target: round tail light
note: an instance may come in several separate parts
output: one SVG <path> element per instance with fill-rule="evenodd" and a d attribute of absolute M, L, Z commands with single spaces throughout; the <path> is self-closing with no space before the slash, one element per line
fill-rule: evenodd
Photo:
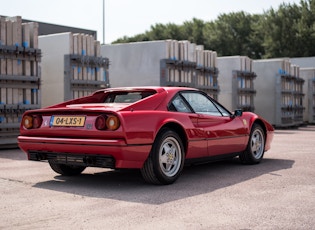
<path fill-rule="evenodd" d="M 41 125 L 43 120 L 42 118 L 43 117 L 39 115 L 35 115 L 34 117 L 33 115 L 33 128 L 40 128 Z"/>
<path fill-rule="evenodd" d="M 95 121 L 95 125 L 96 129 L 101 130 L 107 129 L 106 128 L 106 117 L 102 115 L 101 115 L 97 117 Z"/>
<path fill-rule="evenodd" d="M 106 120 L 106 124 L 107 128 L 111 130 L 115 130 L 119 128 L 120 124 L 118 117 L 114 116 L 108 116 Z"/>
<path fill-rule="evenodd" d="M 22 122 L 23 127 L 27 129 L 31 129 L 33 126 L 33 117 L 28 115 L 27 115 L 23 117 Z"/>
<path fill-rule="evenodd" d="M 35 129 L 40 128 L 41 125 L 43 120 L 42 121 L 42 116 L 38 115 L 32 115 L 34 116 L 28 115 L 27 115 L 23 117 L 22 122 L 23 127 L 27 129 Z"/>
<path fill-rule="evenodd" d="M 101 130 L 113 130 L 111 131 L 118 129 L 120 125 L 120 121 L 119 121 L 118 117 L 111 115 L 107 116 L 105 115 L 101 115 L 97 117 L 95 121 L 95 125 L 96 129 Z"/>

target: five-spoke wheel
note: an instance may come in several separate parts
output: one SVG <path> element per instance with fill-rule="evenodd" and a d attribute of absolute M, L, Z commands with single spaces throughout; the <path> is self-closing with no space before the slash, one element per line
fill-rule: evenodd
<path fill-rule="evenodd" d="M 256 124 L 254 124 L 251 130 L 251 131 L 248 143 L 246 150 L 239 155 L 240 158 L 243 163 L 250 164 L 254 164 L 259 163 L 262 159 L 264 154 L 265 142 L 265 137 L 264 132 L 260 125 Z"/>
<path fill-rule="evenodd" d="M 177 133 L 172 130 L 167 128 L 163 128 L 158 135 L 152 147 L 150 155 L 146 161 L 141 171 L 143 177 L 146 182 L 154 184 L 170 184 L 176 181 L 180 174 L 183 168 L 184 162 L 184 147 L 181 139 Z"/>

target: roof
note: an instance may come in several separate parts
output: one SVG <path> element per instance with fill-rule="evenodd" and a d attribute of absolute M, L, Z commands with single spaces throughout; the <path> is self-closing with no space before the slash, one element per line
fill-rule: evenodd
<path fill-rule="evenodd" d="M 142 90 L 154 90 L 158 92 L 166 91 L 170 91 L 187 90 L 198 90 L 194 88 L 185 87 L 181 87 L 165 86 L 133 86 L 131 87 L 122 87 L 108 88 L 96 91 L 98 92 L 102 92 L 101 91 L 105 92 L 112 91 L 125 91 Z"/>

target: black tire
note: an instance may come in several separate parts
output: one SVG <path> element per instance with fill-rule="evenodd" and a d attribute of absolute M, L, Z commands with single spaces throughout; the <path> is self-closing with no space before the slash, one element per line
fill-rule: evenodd
<path fill-rule="evenodd" d="M 72 176 L 79 175 L 84 171 L 86 167 L 82 166 L 68 165 L 56 163 L 54 160 L 49 160 L 49 164 L 52 170 L 59 174 L 60 174 L 64 176 Z"/>
<path fill-rule="evenodd" d="M 185 153 L 183 143 L 181 139 L 177 133 L 172 130 L 165 128 L 163 128 L 158 135 L 152 147 L 151 152 L 142 169 L 141 168 L 141 173 L 144 179 L 147 183 L 156 184 L 161 184 L 165 185 L 174 183 L 180 175 L 182 171 L 184 164 Z"/>
<path fill-rule="evenodd" d="M 255 123 L 252 127 L 249 138 L 248 144 L 246 150 L 239 155 L 239 157 L 242 163 L 247 164 L 256 164 L 260 163 L 262 159 L 264 154 L 265 144 L 265 134 L 261 126 Z"/>

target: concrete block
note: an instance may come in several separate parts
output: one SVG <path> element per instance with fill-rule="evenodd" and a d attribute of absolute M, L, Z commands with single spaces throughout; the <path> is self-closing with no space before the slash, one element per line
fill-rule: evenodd
<path fill-rule="evenodd" d="M 79 98 L 79 92 L 77 90 L 73 90 L 73 99 L 75 99 Z"/>
<path fill-rule="evenodd" d="M 19 89 L 15 88 L 13 88 L 12 91 L 12 96 L 11 94 L 12 98 L 12 104 L 19 104 Z"/>
<path fill-rule="evenodd" d="M 29 48 L 30 46 L 30 38 L 31 28 L 30 23 L 23 23 L 22 26 L 22 46 L 26 48 Z"/>
<path fill-rule="evenodd" d="M 82 44 L 83 40 L 83 34 L 78 34 L 78 45 L 77 43 L 78 47 L 78 54 L 81 55 L 85 55 L 82 53 L 83 49 L 83 42 Z"/>
<path fill-rule="evenodd" d="M 197 45 L 188 41 L 164 40 L 163 41 L 141 42 L 123 44 L 103 45 L 101 49 L 101 55 L 109 58 L 110 62 L 109 72 L 110 78 L 110 83 L 112 87 L 129 86 L 134 86 L 138 85 L 142 86 L 153 85 L 158 85 L 165 84 L 165 81 L 170 83 L 168 84 L 186 85 L 189 83 L 194 85 L 207 86 L 210 78 L 202 71 L 206 66 L 210 67 L 216 65 L 216 53 L 212 51 L 205 51 L 202 45 Z M 163 59 L 170 59 L 171 62 L 178 63 L 177 61 L 186 61 L 195 62 L 198 66 L 199 71 L 194 67 L 190 66 L 168 65 L 166 69 L 161 70 L 160 61 Z M 161 71 L 166 71 L 162 75 Z"/>
<path fill-rule="evenodd" d="M 192 62 L 196 62 L 196 45 L 195 43 L 191 43 L 190 45 L 189 43 L 188 57 L 188 61 Z"/>
<path fill-rule="evenodd" d="M 251 109 L 254 105 L 254 96 L 251 90 L 254 90 L 253 85 L 254 78 L 250 77 L 253 72 L 249 71 L 250 67 L 251 59 L 245 56 L 228 56 L 215 58 L 214 59 L 217 63 L 213 64 L 213 66 L 217 66 L 219 70 L 219 75 L 218 79 L 220 87 L 220 92 L 218 96 L 218 100 L 230 110 L 233 111 L 236 109 L 250 107 Z M 241 92 L 239 92 L 240 89 L 245 89 Z M 247 73 L 243 75 L 239 73 Z M 216 53 L 213 55 L 216 57 Z"/>
<path fill-rule="evenodd" d="M 95 40 L 93 36 L 91 35 L 89 36 L 90 42 L 90 56 L 95 56 L 95 50 L 94 46 L 95 44 Z"/>
<path fill-rule="evenodd" d="M 73 50 L 72 54 L 74 54 L 78 55 L 78 34 L 73 34 Z M 72 79 L 73 79 L 77 80 L 78 78 L 78 67 L 77 65 L 73 65 L 72 68 Z"/>
<path fill-rule="evenodd" d="M 39 47 L 45 55 L 42 59 L 41 67 L 42 89 L 42 107 L 44 107 L 89 94 L 100 88 L 97 86 L 91 86 L 83 85 L 80 83 L 74 85 L 71 82 L 72 79 L 89 81 L 96 80 L 101 80 L 103 76 L 102 75 L 105 71 L 101 68 L 96 68 L 92 59 L 87 58 L 100 54 L 100 42 L 94 40 L 94 37 L 86 34 L 59 33 L 61 34 L 55 34 L 39 37 Z M 81 61 L 72 61 L 69 57 L 71 54 L 83 56 Z M 96 74 L 97 76 L 100 79 L 96 79 Z"/>
<path fill-rule="evenodd" d="M 282 83 L 276 76 L 285 71 L 284 60 L 282 59 L 274 59 L 272 60 L 258 60 L 253 62 L 253 69 L 257 74 L 257 79 L 255 83 L 257 92 L 256 96 L 255 111 L 258 114 L 262 116 L 273 125 L 281 125 L 281 108 L 277 109 L 277 107 L 281 106 L 282 98 L 277 97 L 277 92 L 281 91 L 281 86 L 278 85 Z"/>
<path fill-rule="evenodd" d="M 13 45 L 13 31 L 12 33 L 13 27 L 13 22 L 11 21 L 7 21 L 5 22 L 6 26 L 6 45 L 11 46 Z"/>
<path fill-rule="evenodd" d="M 217 61 L 217 52 L 216 51 L 212 51 L 212 57 L 211 66 L 214 68 L 218 68 Z"/>
<path fill-rule="evenodd" d="M 24 88 L 23 95 L 24 100 L 23 98 L 23 104 L 31 104 L 32 97 L 31 94 L 31 89 L 27 88 L 25 90 Z"/>
<path fill-rule="evenodd" d="M 188 41 L 180 41 L 178 42 L 179 50 L 179 60 L 188 61 L 189 48 L 190 42 Z"/>
<path fill-rule="evenodd" d="M 0 45 L 6 45 L 6 21 L 4 17 L 0 17 Z"/>
<path fill-rule="evenodd" d="M 40 104 L 39 94 L 39 90 L 37 89 L 31 89 L 31 103 L 34 104 Z"/>
<path fill-rule="evenodd" d="M 38 23 L 34 22 L 30 22 L 30 47 L 32 48 L 36 48 L 36 50 L 39 46 L 38 45 L 38 27 L 39 27 Z"/>
<path fill-rule="evenodd" d="M 23 24 L 22 25 L 22 46 L 25 48 L 30 48 L 30 32 L 31 28 L 30 27 L 30 23 L 25 23 Z M 22 63 L 22 74 L 27 76 L 31 76 L 31 62 L 26 60 L 25 59 Z"/>
<path fill-rule="evenodd" d="M 18 46 L 22 43 L 19 43 L 19 35 L 21 38 L 21 34 L 18 34 L 18 29 L 19 25 L 18 22 L 14 21 L 12 23 L 12 44 L 15 46 L 20 47 Z M 15 75 L 21 75 L 22 65 L 21 66 L 21 61 L 17 60 L 12 60 L 12 74 Z"/>
<path fill-rule="evenodd" d="M 173 46 L 173 53 L 174 51 L 173 55 L 173 59 L 175 60 L 179 60 L 179 44 L 177 40 L 173 40 L 172 44 Z"/>
<path fill-rule="evenodd" d="M 13 104 L 13 89 L 11 88 L 6 88 L 6 104 L 10 104 L 9 105 Z"/>
<path fill-rule="evenodd" d="M 78 43 L 78 36 L 80 35 L 76 34 L 73 34 L 73 51 L 70 53 L 78 55 L 79 54 L 78 51 L 79 50 Z"/>
<path fill-rule="evenodd" d="M 101 56 L 109 58 L 110 62 L 109 72 L 110 76 L 110 83 L 112 87 L 131 86 L 141 86 L 160 85 L 160 60 L 171 57 L 176 58 L 175 44 L 179 44 L 177 42 L 166 40 L 167 41 L 140 42 L 124 44 L 104 45 L 101 46 Z M 175 76 L 175 71 L 170 69 L 169 78 L 178 78 L 179 76 Z"/>
<path fill-rule="evenodd" d="M 13 22 L 11 21 L 6 21 L 6 45 L 11 46 L 13 46 Z M 13 60 L 11 59 L 7 59 L 6 62 L 6 74 L 8 75 L 12 75 L 13 73 Z"/>
<path fill-rule="evenodd" d="M 42 107 L 50 106 L 51 105 L 65 101 L 64 74 L 64 55 L 69 54 L 73 52 L 73 46 L 71 45 L 73 42 L 72 33 L 62 33 L 56 34 L 43 36 L 39 36 L 38 43 L 39 41 L 39 47 L 45 55 L 42 57 L 41 68 L 41 73 L 42 85 L 41 89 L 43 93 L 41 99 Z M 35 92 L 32 92 L 33 101 L 36 97 Z"/>
<path fill-rule="evenodd" d="M 204 46 L 202 45 L 197 45 L 196 48 L 196 60 L 197 66 L 204 66 Z"/>
<path fill-rule="evenodd" d="M 38 23 L 34 22 L 31 22 L 30 25 L 30 47 L 35 49 L 39 48 L 38 41 Z M 38 63 L 36 61 L 32 61 L 30 62 L 31 70 L 31 76 L 38 76 Z"/>
<path fill-rule="evenodd" d="M 290 62 L 293 64 L 297 65 L 301 68 L 315 68 L 315 57 L 302 57 L 298 58 L 290 58 Z"/>
<path fill-rule="evenodd" d="M 94 53 L 96 57 L 100 57 L 101 55 L 101 48 L 100 41 L 95 40 L 94 43 Z"/>
<path fill-rule="evenodd" d="M 101 57 L 101 46 L 100 41 L 96 41 L 95 39 L 94 44 L 94 53 L 96 57 Z M 94 70 L 94 72 L 95 80 L 99 81 L 103 80 L 102 79 L 101 69 L 98 67 L 97 66 Z"/>
<path fill-rule="evenodd" d="M 73 34 L 73 52 L 70 54 L 81 55 L 82 49 L 82 35 L 80 34 Z M 73 79 L 78 80 L 78 79 L 82 80 L 82 67 L 76 64 L 72 66 L 72 72 L 73 70 L 72 76 L 73 74 Z"/>
<path fill-rule="evenodd" d="M 281 58 L 279 59 L 258 60 L 253 62 L 253 69 L 258 76 L 255 82 L 255 87 L 257 91 L 255 111 L 260 115 L 264 117 L 272 124 L 276 126 L 292 126 L 302 122 L 298 116 L 303 110 L 300 104 L 301 100 L 304 100 L 301 90 L 303 82 L 299 80 L 299 66 L 292 66 L 290 60 L 287 58 Z"/>
<path fill-rule="evenodd" d="M 85 34 L 81 34 L 82 38 L 82 46 L 81 50 L 82 48 L 81 55 L 87 55 L 87 36 Z"/>
<path fill-rule="evenodd" d="M 0 45 L 6 45 L 6 24 L 5 19 L 4 17 L 0 17 Z M 6 60 L 2 59 L 0 59 L 0 74 L 5 75 L 6 73 Z"/>
<path fill-rule="evenodd" d="M 315 90 L 315 67 L 311 67 L 313 68 L 300 68 L 300 77 L 305 80 L 305 83 L 303 88 L 303 92 L 305 95 L 305 100 L 303 100 L 303 105 L 305 108 L 305 110 L 303 114 L 303 120 L 305 123 L 309 123 L 314 124 L 315 122 L 315 112 L 314 108 L 315 104 L 315 96 L 314 98 Z"/>
<path fill-rule="evenodd" d="M 13 38 L 14 40 L 13 41 L 14 45 L 18 46 L 22 46 L 22 20 L 21 16 L 17 16 L 10 19 L 13 19 L 14 25 L 15 23 L 15 28 L 13 30 L 13 35 L 14 33 Z"/>
<path fill-rule="evenodd" d="M 0 88 L 0 104 L 7 104 L 7 89 L 5 88 Z"/>

